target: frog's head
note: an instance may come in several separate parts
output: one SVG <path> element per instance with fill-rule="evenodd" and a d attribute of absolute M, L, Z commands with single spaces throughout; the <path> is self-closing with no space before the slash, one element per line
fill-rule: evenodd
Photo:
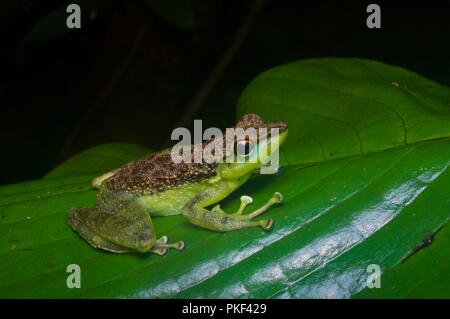
<path fill-rule="evenodd" d="M 265 122 L 256 114 L 250 113 L 242 116 L 239 120 L 235 127 L 236 134 L 232 137 L 233 141 L 229 141 L 230 137 L 227 133 L 225 138 L 230 142 L 225 145 L 233 145 L 232 149 L 228 148 L 225 151 L 228 161 L 219 165 L 219 171 L 222 178 L 227 179 L 236 179 L 249 173 L 263 166 L 269 165 L 273 160 L 272 155 L 278 155 L 278 149 L 285 140 L 288 133 L 288 126 L 286 122 L 280 121 L 273 121 Z M 243 132 L 245 134 L 238 134 Z"/>

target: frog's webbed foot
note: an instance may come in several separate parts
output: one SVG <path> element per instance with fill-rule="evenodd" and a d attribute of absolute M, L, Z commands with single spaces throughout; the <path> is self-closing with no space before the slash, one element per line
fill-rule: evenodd
<path fill-rule="evenodd" d="M 241 196 L 241 204 L 238 210 L 232 214 L 228 214 L 221 209 L 219 205 L 214 206 L 210 211 L 198 205 L 190 203 L 183 208 L 183 215 L 192 223 L 202 227 L 218 231 L 228 231 L 248 227 L 261 227 L 266 230 L 270 229 L 273 224 L 273 218 L 257 221 L 253 221 L 253 219 L 265 212 L 272 206 L 282 202 L 283 200 L 281 193 L 277 192 L 262 206 L 249 214 L 243 214 L 246 207 L 254 201 L 250 196 Z"/>
<path fill-rule="evenodd" d="M 170 244 L 168 244 L 168 240 L 167 236 L 162 236 L 161 238 L 157 240 L 151 249 L 151 252 L 161 255 L 165 255 L 167 251 L 167 249 L 172 248 L 179 250 L 182 250 L 184 247 L 184 242 L 180 240 L 180 241 Z"/>

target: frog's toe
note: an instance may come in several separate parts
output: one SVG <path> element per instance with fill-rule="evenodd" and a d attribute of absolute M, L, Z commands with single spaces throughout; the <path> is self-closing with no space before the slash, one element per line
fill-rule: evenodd
<path fill-rule="evenodd" d="M 249 196 L 245 195 L 244 195 L 240 197 L 240 201 L 241 203 L 239 208 L 233 215 L 237 216 L 242 215 L 242 214 L 247 206 L 253 202 L 253 198 Z"/>
<path fill-rule="evenodd" d="M 185 245 L 184 241 L 181 240 L 175 243 L 174 244 L 174 248 L 178 250 L 180 250 L 184 249 Z"/>
<path fill-rule="evenodd" d="M 270 218 L 266 220 L 263 220 L 259 222 L 261 227 L 265 230 L 270 230 L 272 228 L 273 224 L 273 218 Z"/>
<path fill-rule="evenodd" d="M 279 192 L 275 192 L 272 198 L 275 203 L 283 203 L 284 199 L 283 195 Z"/>
<path fill-rule="evenodd" d="M 161 247 L 152 247 L 150 251 L 157 254 L 161 256 L 166 254 L 167 252 L 167 248 Z"/>
<path fill-rule="evenodd" d="M 221 209 L 220 204 L 218 204 L 214 206 L 211 210 L 212 212 L 223 213 L 225 212 Z"/>
<path fill-rule="evenodd" d="M 180 240 L 180 241 L 173 243 L 168 243 L 168 240 L 167 236 L 163 236 L 158 240 L 157 240 L 152 248 L 152 251 L 159 254 L 165 254 L 167 250 L 168 249 L 173 248 L 177 250 L 181 250 L 185 247 L 184 241 Z"/>
<path fill-rule="evenodd" d="M 260 215 L 265 212 L 271 207 L 276 204 L 278 204 L 283 202 L 283 197 L 281 193 L 279 192 L 275 192 L 273 196 L 261 207 L 250 213 L 246 215 L 244 215 L 240 218 L 247 220 L 250 220 Z"/>
<path fill-rule="evenodd" d="M 163 236 L 159 239 L 158 239 L 156 243 L 161 244 L 166 244 L 168 241 L 168 237 L 164 235 L 165 236 Z"/>
<path fill-rule="evenodd" d="M 252 203 L 253 202 L 253 198 L 247 195 L 244 195 L 240 197 L 240 199 L 241 203 L 245 203 L 247 205 Z"/>

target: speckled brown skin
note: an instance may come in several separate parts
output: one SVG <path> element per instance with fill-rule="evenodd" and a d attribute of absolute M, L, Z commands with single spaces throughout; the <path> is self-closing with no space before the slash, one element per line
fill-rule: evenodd
<path fill-rule="evenodd" d="M 235 127 L 237 127 L 245 129 L 252 127 L 256 129 L 262 128 L 266 128 L 270 130 L 272 128 L 279 128 L 281 132 L 287 129 L 287 123 L 283 121 L 273 121 L 265 122 L 257 115 L 253 113 L 249 113 L 244 115 L 239 119 L 239 120 Z"/>
<path fill-rule="evenodd" d="M 205 163 L 200 164 L 194 163 L 174 163 L 171 158 L 170 150 L 165 150 L 160 152 L 154 153 L 127 164 L 120 168 L 105 182 L 105 186 L 112 190 L 120 190 L 129 191 L 137 195 L 149 195 L 164 191 L 186 183 L 192 183 L 212 177 L 216 174 L 215 169 L 218 164 L 214 163 L 209 164 Z"/>

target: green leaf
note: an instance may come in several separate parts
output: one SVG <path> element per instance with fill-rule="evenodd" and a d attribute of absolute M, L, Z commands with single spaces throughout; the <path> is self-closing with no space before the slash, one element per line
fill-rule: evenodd
<path fill-rule="evenodd" d="M 149 153 L 149 150 L 138 145 L 121 143 L 110 143 L 91 148 L 78 154 L 67 161 L 50 172 L 44 177 L 49 178 L 88 175 L 93 175 L 112 170 L 123 163 L 126 163 Z"/>
<path fill-rule="evenodd" d="M 444 248 L 449 246 L 448 225 L 449 216 L 450 162 L 450 90 L 406 70 L 371 61 L 351 59 L 320 59 L 302 61 L 270 70 L 257 77 L 242 94 L 237 113 L 256 112 L 266 119 L 283 119 L 289 121 L 290 133 L 282 154 L 283 166 L 278 174 L 257 176 L 227 198 L 221 206 L 230 213 L 238 207 L 240 194 L 254 196 L 252 207 L 261 206 L 276 190 L 284 194 L 285 203 L 265 214 L 274 218 L 274 227 L 269 233 L 258 229 L 245 229 L 228 233 L 217 233 L 192 226 L 180 216 L 153 218 L 158 234 L 167 234 L 172 241 L 183 239 L 187 245 L 183 251 L 171 251 L 165 256 L 109 253 L 94 249 L 76 235 L 66 223 L 67 211 L 74 206 L 93 207 L 96 193 L 89 186 L 93 177 L 132 158 L 131 146 L 104 146 L 73 159 L 40 180 L 0 187 L 0 297 L 251 297 L 260 298 L 335 297 L 340 298 L 393 296 L 414 287 L 414 293 L 404 295 L 449 297 L 448 258 Z M 382 288 L 372 292 L 365 289 L 368 276 L 367 266 L 378 264 L 382 271 Z M 81 265 L 81 289 L 68 289 L 66 267 L 73 263 Z M 432 285 L 439 281 L 442 288 L 434 291 Z M 429 274 L 430 265 L 439 270 Z M 419 286 L 414 283 L 419 278 L 423 279 Z M 409 276 L 408 269 L 416 270 Z"/>
<path fill-rule="evenodd" d="M 419 245 L 410 257 L 400 264 L 392 269 L 388 270 L 382 277 L 380 281 L 380 289 L 373 289 L 366 288 L 356 295 L 355 298 L 449 298 L 449 290 L 450 276 L 449 272 L 450 266 L 450 255 L 448 251 L 450 234 L 450 223 L 446 223 L 442 230 L 441 228 L 434 237 L 430 236 L 425 238 L 425 241 Z M 428 246 L 431 240 L 432 246 Z"/>
<path fill-rule="evenodd" d="M 312 59 L 278 67 L 259 75 L 244 92 L 240 100 L 239 113 L 255 111 L 267 118 L 286 118 L 290 125 L 290 137 L 285 148 L 289 163 L 294 164 L 313 163 L 337 158 L 374 152 L 427 140 L 448 137 L 450 133 L 450 90 L 445 87 L 404 69 L 390 66 L 379 62 L 357 59 Z"/>

